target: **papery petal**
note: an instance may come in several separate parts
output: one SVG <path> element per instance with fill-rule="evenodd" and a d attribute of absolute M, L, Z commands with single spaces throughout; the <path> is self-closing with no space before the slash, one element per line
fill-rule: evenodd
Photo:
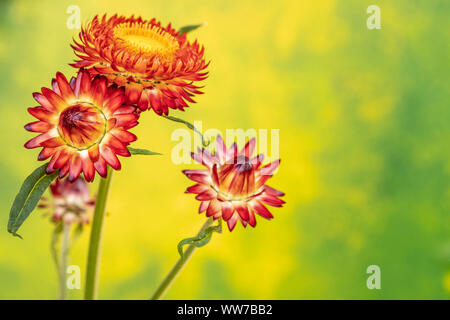
<path fill-rule="evenodd" d="M 212 182 L 209 174 L 207 171 L 199 170 L 183 170 L 182 172 L 190 179 L 196 182 L 204 184 L 209 184 Z"/>

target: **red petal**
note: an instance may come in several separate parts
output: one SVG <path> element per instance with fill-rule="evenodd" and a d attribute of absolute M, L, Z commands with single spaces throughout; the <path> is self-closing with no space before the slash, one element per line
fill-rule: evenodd
<path fill-rule="evenodd" d="M 257 200 L 254 200 L 250 202 L 251 207 L 253 208 L 255 212 L 259 214 L 261 216 L 267 219 L 272 219 L 273 217 L 273 216 L 270 212 L 262 203 Z"/>
<path fill-rule="evenodd" d="M 197 200 L 204 201 L 215 199 L 217 197 L 217 193 L 213 190 L 208 188 L 208 189 L 200 194 L 199 194 L 195 197 Z"/>
<path fill-rule="evenodd" d="M 132 104 L 136 104 L 139 100 L 141 93 L 142 89 L 141 85 L 130 84 L 125 87 L 125 94 L 127 102 L 128 103 Z"/>
<path fill-rule="evenodd" d="M 199 213 L 201 213 L 205 211 L 205 209 L 206 211 L 209 205 L 209 201 L 204 201 L 202 202 L 201 203 L 199 209 Z"/>
<path fill-rule="evenodd" d="M 229 229 L 231 232 L 234 228 L 236 224 L 238 219 L 238 215 L 236 214 L 234 214 L 233 217 L 228 220 L 227 223 Z"/>
<path fill-rule="evenodd" d="M 107 176 L 107 166 L 105 161 L 101 156 L 94 164 L 94 166 L 96 170 L 99 174 L 101 176 L 104 178 L 108 177 Z"/>
<path fill-rule="evenodd" d="M 60 111 L 67 107 L 67 104 L 61 97 L 51 90 L 47 88 L 44 87 L 40 90 L 42 90 L 43 95 L 47 98 L 48 102 L 52 105 L 54 110 Z"/>
<path fill-rule="evenodd" d="M 58 84 L 59 90 L 60 88 L 61 97 L 65 100 L 75 99 L 75 96 L 73 90 L 69 84 L 66 78 L 62 73 L 58 72 L 56 75 L 56 80 Z"/>
<path fill-rule="evenodd" d="M 66 176 L 69 171 L 70 164 L 68 160 L 65 165 L 59 170 L 59 178 L 61 179 L 65 177 L 63 176 Z"/>
<path fill-rule="evenodd" d="M 109 135 L 107 139 L 106 143 L 111 149 L 114 153 L 121 156 L 128 157 L 131 155 L 129 151 L 121 142 L 121 141 L 116 138 L 112 135 Z"/>
<path fill-rule="evenodd" d="M 73 155 L 70 161 L 69 176 L 68 180 L 72 182 L 74 181 L 78 178 L 81 172 L 82 168 L 82 162 L 80 157 L 78 154 L 74 154 L 76 155 Z"/>
<path fill-rule="evenodd" d="M 28 112 L 33 116 L 41 121 L 50 122 L 50 119 L 55 116 L 53 113 L 42 107 L 31 107 L 33 108 L 28 108 Z"/>
<path fill-rule="evenodd" d="M 265 185 L 264 188 L 264 190 L 267 194 L 272 195 L 276 197 L 280 197 L 285 195 L 284 193 L 269 186 Z"/>
<path fill-rule="evenodd" d="M 229 220 L 233 215 L 234 211 L 235 212 L 234 208 L 231 204 L 230 202 L 226 201 L 222 203 L 222 216 L 225 221 Z"/>
<path fill-rule="evenodd" d="M 87 182 L 91 182 L 93 181 L 95 172 L 93 164 L 89 157 L 84 157 L 86 158 L 82 158 L 82 164 L 83 172 L 85 179 Z"/>
<path fill-rule="evenodd" d="M 105 96 L 107 89 L 107 87 L 108 83 L 106 78 L 104 77 L 99 77 L 94 80 L 92 84 L 93 90 L 93 97 L 94 101 L 100 105 L 103 105 L 104 96 Z"/>
<path fill-rule="evenodd" d="M 100 154 L 99 150 L 99 146 L 97 145 L 95 145 L 90 148 L 89 147 L 88 153 L 90 158 L 92 162 L 96 162 L 99 158 Z"/>
<path fill-rule="evenodd" d="M 41 145 L 44 147 L 51 148 L 55 148 L 64 145 L 64 141 L 59 137 L 54 137 L 52 138 L 42 142 Z"/>
<path fill-rule="evenodd" d="M 118 139 L 123 143 L 127 145 L 132 142 L 136 141 L 137 140 L 137 136 L 130 132 L 118 129 L 114 129 L 110 131 L 111 134 Z"/>
<path fill-rule="evenodd" d="M 210 188 L 206 185 L 202 184 L 197 184 L 192 186 L 191 186 L 187 188 L 186 193 L 190 193 L 199 194 L 203 192 L 204 192 Z"/>
<path fill-rule="evenodd" d="M 239 215 L 242 219 L 247 221 L 249 218 L 249 211 L 247 205 L 247 204 L 240 202 L 234 202 L 233 205 L 236 210 L 237 211 Z"/>
<path fill-rule="evenodd" d="M 122 114 L 116 115 L 115 113 L 114 117 L 117 121 L 116 123 L 116 127 L 123 127 L 125 130 L 128 129 L 132 128 L 137 125 L 137 121 L 139 117 L 137 114 Z"/>
<path fill-rule="evenodd" d="M 25 144 L 25 148 L 30 149 L 39 147 L 45 141 L 46 141 L 53 138 L 52 137 L 47 131 L 47 133 L 43 133 L 37 136 L 30 140 Z"/>
<path fill-rule="evenodd" d="M 77 82 L 76 86 L 75 93 L 78 97 L 89 96 L 91 95 L 91 79 L 89 74 L 90 73 L 85 70 L 80 70 L 77 77 Z"/>
<path fill-rule="evenodd" d="M 49 101 L 45 96 L 39 93 L 35 92 L 33 95 L 34 99 L 46 110 L 50 112 L 56 111 L 56 109 Z"/>
<path fill-rule="evenodd" d="M 30 123 L 24 126 L 27 131 L 34 132 L 39 132 L 43 133 L 48 131 L 49 130 L 53 127 L 52 125 L 46 122 L 42 121 L 38 121 Z"/>
<path fill-rule="evenodd" d="M 117 90 L 107 97 L 103 104 L 106 110 L 107 109 L 112 114 L 114 114 L 117 109 L 124 103 L 125 99 L 123 92 L 121 90 Z"/>
<path fill-rule="evenodd" d="M 280 207 L 286 202 L 274 196 L 266 194 L 264 194 L 257 198 L 259 200 L 266 204 L 277 207 Z"/>
<path fill-rule="evenodd" d="M 107 146 L 102 144 L 100 147 L 100 153 L 103 158 L 110 166 L 116 170 L 120 170 L 121 169 L 121 165 L 119 160 L 114 152 Z"/>
<path fill-rule="evenodd" d="M 219 134 L 216 139 L 216 153 L 220 161 L 223 162 L 225 159 L 225 157 L 227 150 L 222 138 Z"/>
<path fill-rule="evenodd" d="M 275 171 L 278 167 L 280 163 L 280 159 L 277 160 L 264 166 L 260 169 L 260 174 L 262 175 L 266 175 L 270 176 L 273 175 Z"/>
<path fill-rule="evenodd" d="M 48 159 L 55 151 L 55 149 L 53 148 L 43 148 L 40 153 L 38 157 L 38 160 L 41 161 Z"/>
<path fill-rule="evenodd" d="M 256 141 L 256 140 L 257 139 L 254 138 L 250 139 L 242 150 L 241 153 L 241 155 L 243 155 L 249 158 L 251 157 L 255 149 Z"/>
<path fill-rule="evenodd" d="M 212 181 L 208 171 L 201 170 L 183 170 L 182 172 L 190 179 L 196 182 L 204 184 L 210 184 Z"/>
<path fill-rule="evenodd" d="M 221 210 L 221 205 L 219 201 L 217 200 L 214 200 L 210 201 L 206 214 L 207 217 L 210 217 L 214 215 Z"/>
<path fill-rule="evenodd" d="M 212 170 L 212 178 L 215 185 L 218 186 L 220 185 L 218 174 L 217 168 L 217 164 L 214 164 Z"/>
<path fill-rule="evenodd" d="M 66 164 L 69 160 L 71 156 L 71 152 L 67 151 L 68 150 L 63 150 L 60 154 L 58 158 L 55 162 L 52 168 L 59 169 L 66 165 Z"/>

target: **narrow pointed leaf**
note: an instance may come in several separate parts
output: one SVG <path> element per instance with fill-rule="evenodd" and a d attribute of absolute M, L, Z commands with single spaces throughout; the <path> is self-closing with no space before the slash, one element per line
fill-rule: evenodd
<path fill-rule="evenodd" d="M 202 24 L 190 25 L 185 26 L 181 27 L 179 31 L 180 35 L 185 34 L 183 33 L 188 33 L 204 25 L 203 22 Z"/>
<path fill-rule="evenodd" d="M 46 172 L 47 163 L 32 172 L 25 180 L 11 207 L 8 224 L 8 232 L 12 233 L 15 236 L 22 237 L 16 233 L 20 227 L 37 205 L 40 199 L 53 180 L 57 177 L 57 171 L 49 176 Z"/>
<path fill-rule="evenodd" d="M 192 124 L 185 120 L 171 116 L 162 115 L 162 117 L 172 121 L 185 124 L 188 128 L 199 134 L 202 140 L 202 144 L 205 148 L 206 147 L 210 144 L 211 141 L 206 140 L 203 136 L 201 132 L 196 128 Z"/>
<path fill-rule="evenodd" d="M 143 149 L 134 148 L 128 147 L 129 152 L 133 155 L 163 155 L 160 153 L 154 152 L 149 150 Z"/>

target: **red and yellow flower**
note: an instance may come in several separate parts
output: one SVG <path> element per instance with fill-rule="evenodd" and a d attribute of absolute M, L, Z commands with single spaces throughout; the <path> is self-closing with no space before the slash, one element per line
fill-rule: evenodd
<path fill-rule="evenodd" d="M 252 157 L 255 147 L 255 138 L 251 139 L 239 153 L 235 142 L 228 150 L 219 134 L 216 140 L 216 149 L 214 155 L 205 149 L 199 149 L 197 153 L 191 153 L 192 158 L 206 167 L 206 170 L 184 170 L 183 174 L 198 183 L 186 189 L 186 193 L 192 193 L 197 194 L 196 199 L 201 201 L 199 213 L 206 212 L 206 217 L 211 217 L 215 220 L 221 218 L 227 222 L 229 230 L 233 230 L 239 219 L 245 228 L 248 224 L 255 228 L 256 222 L 255 213 L 269 220 L 274 217 L 265 206 L 281 207 L 285 202 L 278 198 L 285 194 L 265 184 L 279 166 L 280 159 L 261 167 L 263 154 Z"/>
<path fill-rule="evenodd" d="M 115 15 L 109 18 L 104 15 L 101 19 L 97 16 L 83 28 L 79 35 L 79 41 L 75 41 L 72 47 L 79 58 L 72 66 L 79 68 L 88 68 L 92 75 L 100 74 L 105 76 L 112 82 L 125 88 L 127 103 L 135 104 L 143 111 L 151 108 L 158 114 L 168 114 L 169 108 L 184 110 L 188 102 L 196 102 L 191 98 L 196 94 L 202 93 L 194 82 L 203 80 L 207 78 L 207 72 L 203 71 L 209 66 L 204 60 L 204 48 L 200 46 L 196 40 L 192 43 L 187 41 L 185 33 L 181 34 L 169 25 L 165 28 L 156 19 L 144 20 L 140 18 L 119 16 Z"/>
<path fill-rule="evenodd" d="M 58 72 L 52 82 L 52 89 L 43 87 L 41 93 L 34 93 L 33 96 L 40 106 L 29 108 L 28 112 L 39 120 L 28 124 L 24 128 L 32 132 L 39 132 L 40 134 L 26 143 L 25 147 L 30 149 L 42 147 L 38 160 L 45 160 L 52 157 L 46 169 L 49 174 L 59 170 L 59 177 L 62 178 L 67 175 L 70 181 L 75 181 L 82 171 L 86 181 L 93 181 L 96 170 L 101 177 L 107 176 L 107 164 L 116 170 L 120 170 L 121 166 L 118 155 L 126 157 L 131 156 L 126 146 L 138 138 L 127 130 L 137 125 L 138 115 L 135 107 L 123 105 L 125 98 L 123 90 L 113 86 L 108 86 L 107 78 L 99 76 L 93 79 L 87 70 L 80 69 L 76 78 L 72 78 L 69 83 L 64 75 Z"/>
<path fill-rule="evenodd" d="M 95 206 L 95 200 L 90 195 L 90 191 L 87 183 L 81 176 L 73 182 L 71 182 L 67 179 L 62 180 L 56 179 L 50 186 L 51 199 L 42 198 L 38 208 L 50 209 L 51 220 L 56 223 L 61 221 L 67 224 L 77 223 L 82 224 L 89 224 L 89 211 Z"/>

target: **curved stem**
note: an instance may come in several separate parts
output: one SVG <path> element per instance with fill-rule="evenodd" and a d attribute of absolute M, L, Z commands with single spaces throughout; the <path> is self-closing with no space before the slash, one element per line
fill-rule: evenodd
<path fill-rule="evenodd" d="M 189 260 L 197 247 L 191 243 L 184 252 L 184 259 L 180 258 L 164 279 L 155 292 L 151 298 L 151 300 L 157 300 L 161 299 L 164 294 L 166 293 L 170 286 L 174 281 L 185 265 Z M 206 229 L 212 225 L 214 220 L 211 218 L 209 218 L 202 227 L 199 232 L 199 234 Z"/>
<path fill-rule="evenodd" d="M 85 300 L 92 300 L 97 299 L 98 279 L 101 249 L 101 242 L 103 230 L 104 218 L 106 210 L 106 205 L 108 197 L 111 181 L 113 171 L 108 166 L 107 178 L 100 180 L 98 191 L 92 225 L 88 254 L 86 274 L 85 295 Z"/>
<path fill-rule="evenodd" d="M 63 237 L 61 246 L 60 251 L 59 278 L 60 282 L 59 299 L 62 300 L 66 300 L 67 295 L 66 276 L 66 272 L 68 261 L 69 241 L 70 237 L 70 233 L 71 225 L 63 223 Z"/>

